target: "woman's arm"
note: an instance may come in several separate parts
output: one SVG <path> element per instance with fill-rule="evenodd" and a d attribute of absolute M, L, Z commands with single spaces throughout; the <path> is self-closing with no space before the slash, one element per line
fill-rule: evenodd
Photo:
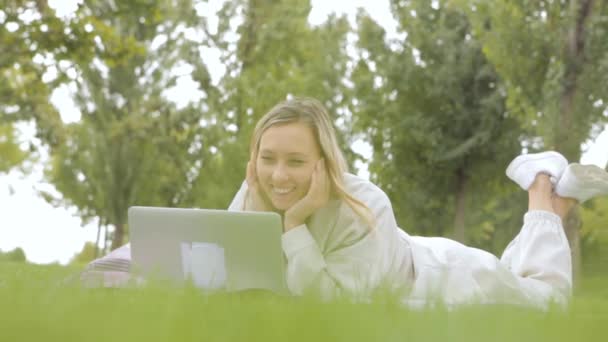
<path fill-rule="evenodd" d="M 387 197 L 382 193 L 371 192 L 370 208 L 375 220 L 375 226 L 371 227 L 342 200 L 339 208 L 332 208 L 338 211 L 336 220 L 326 219 L 336 215 L 335 211 L 332 215 L 322 209 L 311 220 L 284 233 L 282 237 L 282 245 L 287 261 L 287 285 L 292 293 L 298 295 L 309 293 L 319 294 L 322 298 L 329 299 L 343 294 L 360 298 L 367 298 L 388 279 L 400 279 L 398 285 L 393 282 L 388 284 L 391 288 L 408 286 L 411 267 L 409 251 L 405 245 L 398 246 L 402 241 L 399 237 L 393 212 Z M 328 233 L 316 239 L 313 235 L 319 235 L 319 231 Z M 323 240 L 323 247 L 319 244 L 318 240 Z"/>

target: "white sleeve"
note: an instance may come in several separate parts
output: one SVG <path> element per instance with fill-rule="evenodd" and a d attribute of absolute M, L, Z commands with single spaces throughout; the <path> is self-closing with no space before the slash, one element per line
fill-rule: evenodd
<path fill-rule="evenodd" d="M 343 293 L 349 293 L 353 295 L 365 295 L 373 286 L 368 277 L 368 273 L 372 271 L 373 254 L 369 260 L 370 251 L 378 248 L 377 240 L 372 232 L 353 245 L 342 248 L 324 256 L 305 224 L 289 231 L 283 235 L 282 244 L 287 261 L 287 284 L 292 294 L 301 295 L 308 292 L 318 294 L 325 299 L 331 299 Z"/>
<path fill-rule="evenodd" d="M 344 203 L 334 227 L 322 227 L 326 229 L 332 229 L 339 232 L 333 236 L 338 238 L 330 244 L 333 246 L 326 251 L 321 250 L 306 225 L 298 226 L 283 234 L 282 239 L 282 245 L 287 261 L 287 284 L 292 294 L 299 295 L 310 293 L 319 295 L 324 299 L 331 299 L 344 293 L 357 298 L 367 298 L 381 283 L 385 272 L 383 261 L 389 250 L 385 245 L 384 230 L 389 221 L 394 222 L 394 217 L 391 210 L 374 211 L 376 227 L 371 229 L 358 215 L 352 213 Z"/>
<path fill-rule="evenodd" d="M 507 247 L 501 259 L 501 263 L 505 265 L 512 273 L 519 277 L 521 288 L 531 297 L 547 300 L 552 299 L 564 302 L 570 296 L 572 287 L 572 272 L 571 251 L 559 217 L 552 213 L 544 211 L 530 211 L 524 215 L 524 224 L 520 232 L 516 237 Z"/>

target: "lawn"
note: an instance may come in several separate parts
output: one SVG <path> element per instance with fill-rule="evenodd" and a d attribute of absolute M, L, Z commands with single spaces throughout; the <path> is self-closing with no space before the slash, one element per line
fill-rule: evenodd
<path fill-rule="evenodd" d="M 567 311 L 542 312 L 511 306 L 472 306 L 449 311 L 441 308 L 422 310 L 407 310 L 390 301 L 381 301 L 370 304 L 354 304 L 346 302 L 321 303 L 309 298 L 284 298 L 262 293 L 206 295 L 193 288 L 172 288 L 160 285 L 137 289 L 86 289 L 69 280 L 78 273 L 79 269 L 56 266 L 41 266 L 4 262 L 0 266 L 0 341 L 265 341 L 519 341 L 608 341 L 608 277 L 589 277 L 583 280 Z"/>

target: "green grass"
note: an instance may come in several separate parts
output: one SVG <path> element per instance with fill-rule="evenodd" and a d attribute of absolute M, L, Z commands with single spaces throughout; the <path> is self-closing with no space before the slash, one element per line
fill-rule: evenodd
<path fill-rule="evenodd" d="M 608 339 L 608 277 L 595 277 L 585 279 L 567 311 L 541 312 L 512 306 L 473 306 L 450 311 L 439 309 L 414 311 L 404 309 L 388 300 L 371 304 L 354 304 L 346 302 L 321 303 L 312 299 L 286 298 L 260 293 L 205 295 L 193 288 L 171 288 L 167 286 L 154 286 L 138 289 L 85 289 L 68 280 L 80 270 L 56 266 L 41 266 L 12 263 L 0 263 L 0 341 L 263 341 L 524 341 L 602 341 Z"/>

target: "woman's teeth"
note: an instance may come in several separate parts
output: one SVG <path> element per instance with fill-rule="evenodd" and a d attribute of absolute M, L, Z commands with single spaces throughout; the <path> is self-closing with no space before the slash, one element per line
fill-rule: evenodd
<path fill-rule="evenodd" d="M 280 195 L 286 194 L 292 191 L 294 189 L 292 188 L 273 188 L 273 192 L 277 193 L 278 194 L 282 194 Z"/>

